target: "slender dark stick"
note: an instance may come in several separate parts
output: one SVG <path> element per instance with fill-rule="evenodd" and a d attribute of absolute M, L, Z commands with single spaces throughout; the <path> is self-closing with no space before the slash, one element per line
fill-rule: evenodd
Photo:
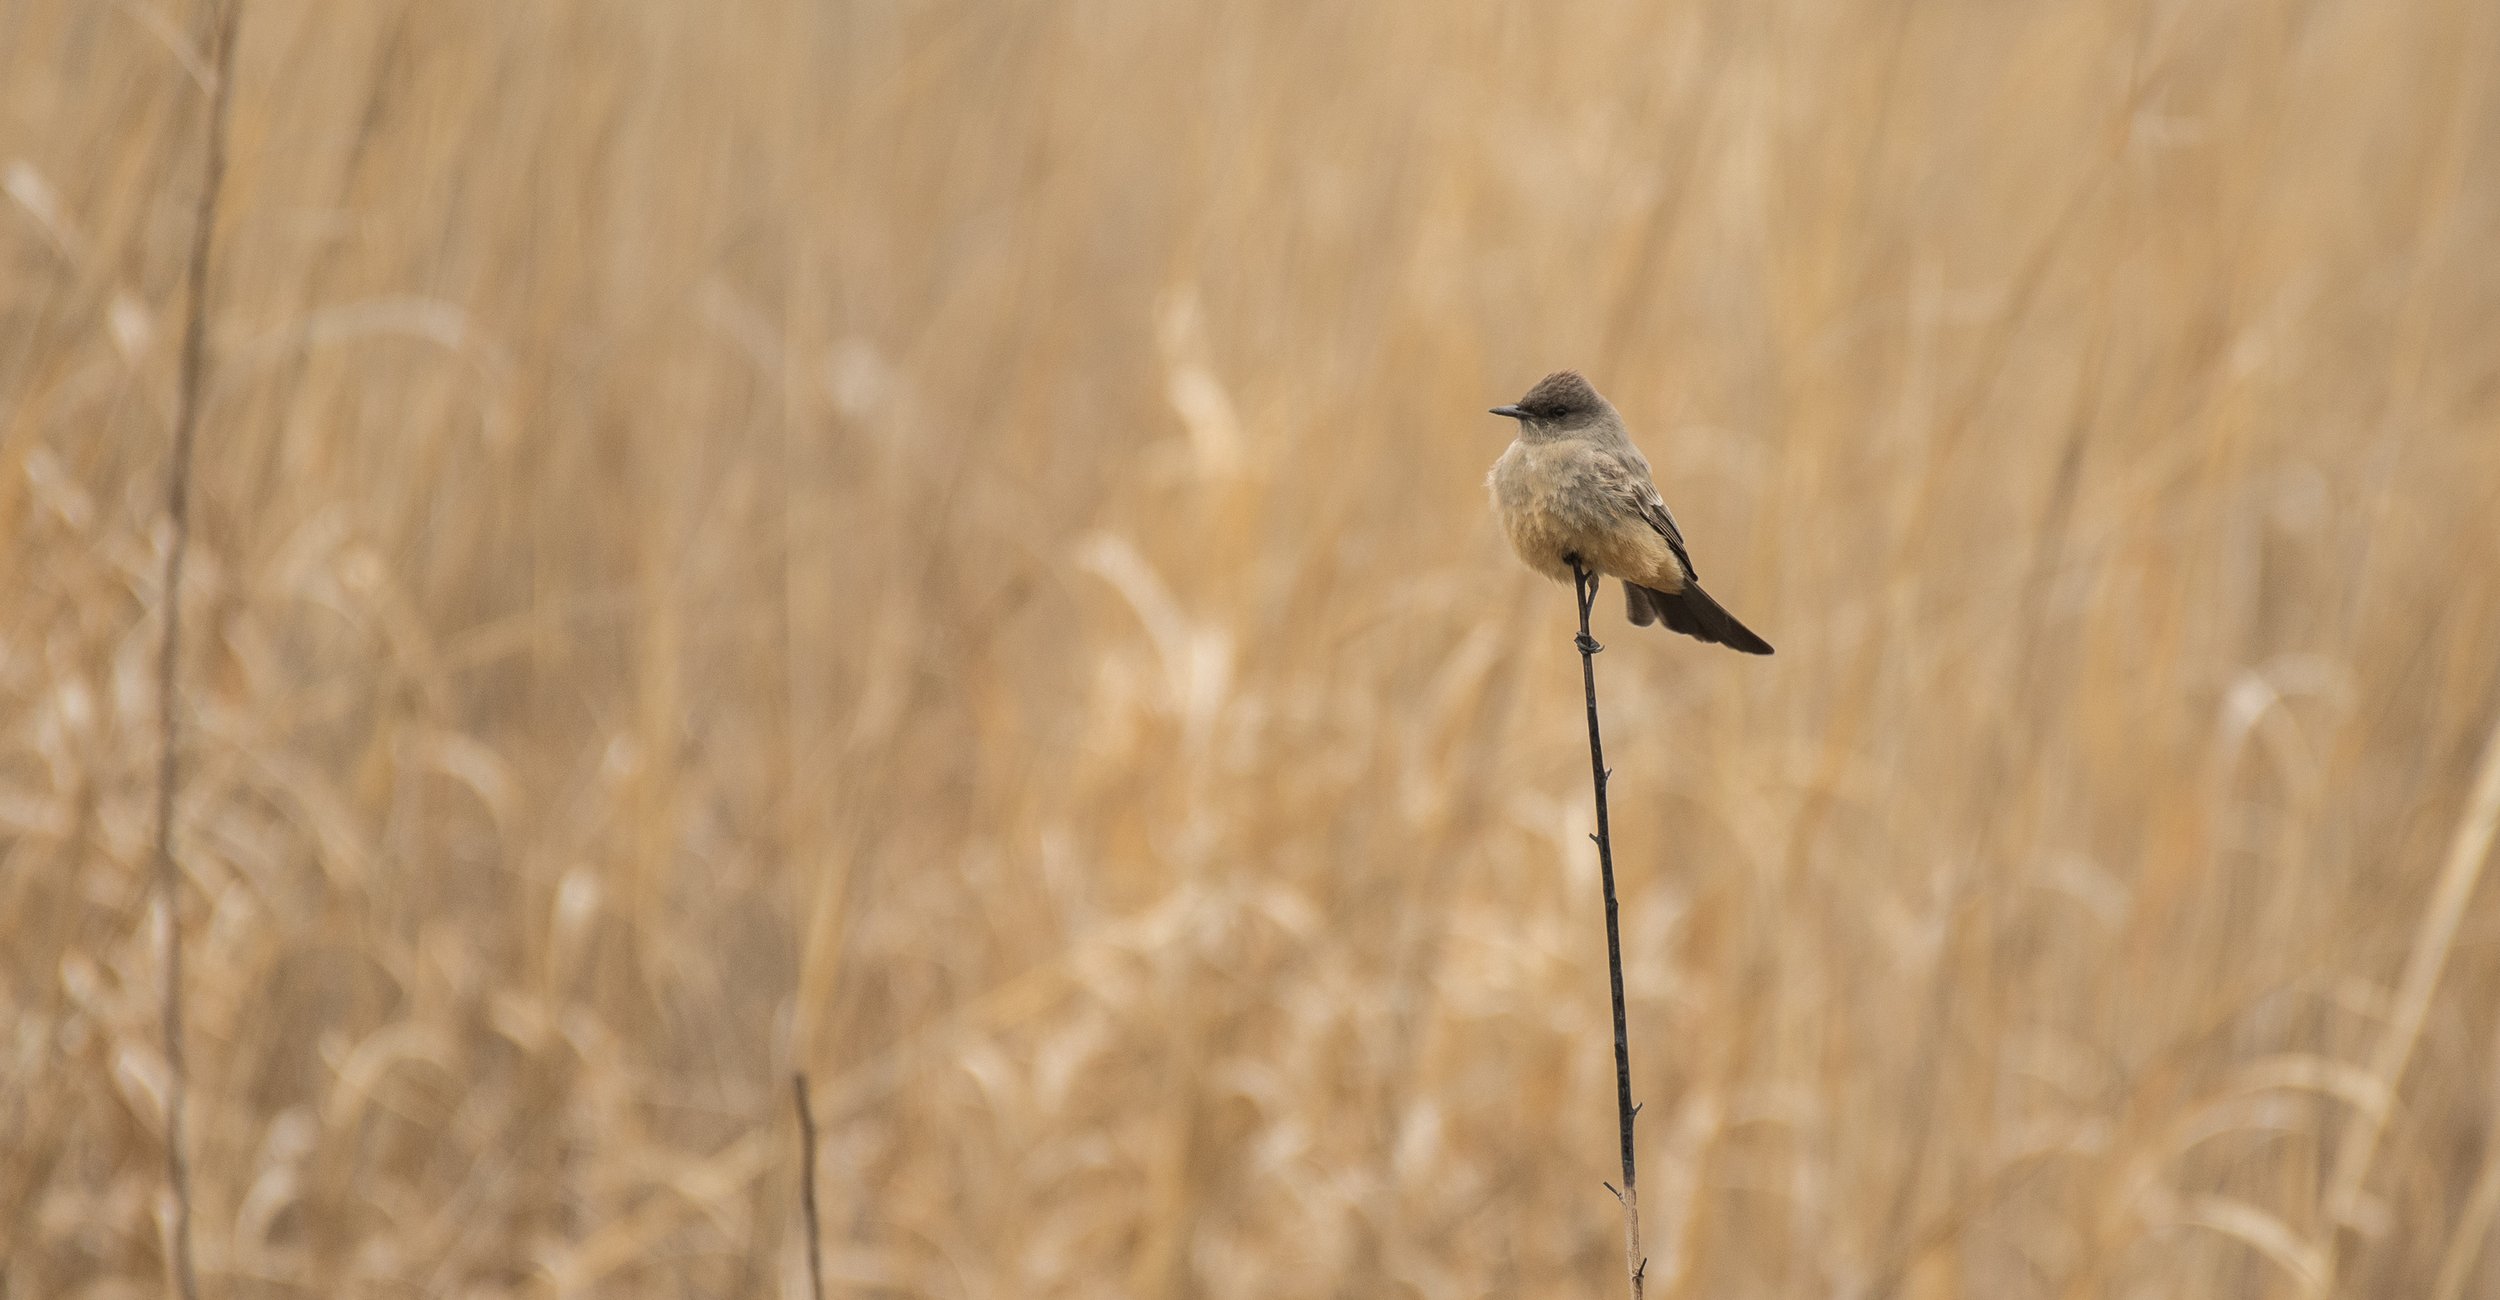
<path fill-rule="evenodd" d="M 181 587 L 189 537 L 192 464 L 206 371 L 209 263 L 226 160 L 226 131 L 240 0 L 229 0 L 217 21 L 205 155 L 186 272 L 187 291 L 166 495 L 169 535 L 160 588 L 162 627 L 158 671 L 160 742 L 153 853 L 161 946 L 161 1020 L 167 1071 L 165 1168 L 171 1205 L 167 1286 L 181 1300 L 196 1300 L 198 1293 L 192 1230 L 193 1209 L 186 1132 L 188 1072 L 184 1047 L 183 950 L 180 913 L 181 871 L 173 849 L 173 827 L 179 778 Z"/>
<path fill-rule="evenodd" d="M 794 1090 L 803 1146 L 801 1186 L 811 1300 L 824 1300 L 820 1240 L 820 1224 L 816 1184 L 817 1133 L 812 1112 L 808 1082 L 804 1073 L 793 1075 Z"/>
<path fill-rule="evenodd" d="M 1594 655 L 1604 648 L 1590 635 L 1590 615 L 1602 580 L 1573 560 L 1579 629 L 1575 644 L 1582 657 L 1597 828 L 1593 839 L 1598 847 L 1604 900 L 1614 1038 L 1622 1182 L 1617 1194 L 1625 1215 L 1626 1261 L 1632 1296 L 1640 1300 L 1644 1293 L 1646 1260 L 1641 1247 L 1637 1199 L 1634 1130 L 1638 1108 L 1632 1100 L 1617 895 L 1612 861 L 1607 792 L 1610 774 L 1604 763 L 1593 664 Z"/>

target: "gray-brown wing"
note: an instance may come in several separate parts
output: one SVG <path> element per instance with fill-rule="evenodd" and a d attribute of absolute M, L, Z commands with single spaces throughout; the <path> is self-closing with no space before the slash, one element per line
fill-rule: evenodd
<path fill-rule="evenodd" d="M 1645 463 L 1616 456 L 1614 466 L 1619 474 L 1614 483 L 1635 511 L 1667 540 L 1671 549 L 1683 567 L 1688 580 L 1698 582 L 1698 577 L 1679 527 L 1651 478 Z"/>

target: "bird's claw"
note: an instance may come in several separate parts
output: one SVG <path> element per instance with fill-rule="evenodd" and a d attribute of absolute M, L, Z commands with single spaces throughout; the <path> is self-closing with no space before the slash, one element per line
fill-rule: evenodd
<path fill-rule="evenodd" d="M 1580 653 L 1587 655 L 1593 655 L 1602 651 L 1604 647 L 1592 637 L 1585 633 L 1575 635 L 1575 644 Z"/>

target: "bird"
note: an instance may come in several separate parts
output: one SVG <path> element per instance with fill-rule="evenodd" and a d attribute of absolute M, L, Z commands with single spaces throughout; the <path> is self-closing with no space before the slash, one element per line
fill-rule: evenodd
<path fill-rule="evenodd" d="M 1497 513 L 1518 555 L 1531 569 L 1559 581 L 1578 583 L 1585 568 L 1590 585 L 1582 601 L 1593 600 L 1598 577 L 1613 576 L 1624 586 L 1627 617 L 1635 626 L 1662 624 L 1670 630 L 1747 654 L 1770 655 L 1774 649 L 1701 588 L 1684 537 L 1653 481 L 1650 464 L 1631 440 L 1617 411 L 1578 371 L 1564 370 L 1547 375 L 1514 404 L 1490 408 L 1490 413 L 1518 421 L 1518 435 L 1492 468 L 1486 481 Z"/>

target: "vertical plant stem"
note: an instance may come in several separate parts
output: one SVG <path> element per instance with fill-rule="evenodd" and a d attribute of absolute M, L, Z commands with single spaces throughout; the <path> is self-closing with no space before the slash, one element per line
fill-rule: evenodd
<path fill-rule="evenodd" d="M 1624 1211 L 1627 1271 L 1633 1300 L 1640 1300 L 1644 1293 L 1646 1259 L 1641 1248 L 1637 1196 L 1634 1127 L 1639 1107 L 1632 1100 L 1617 895 L 1612 859 L 1607 792 L 1610 774 L 1604 763 L 1593 665 L 1594 655 L 1603 649 L 1590 635 L 1590 617 L 1601 579 L 1573 561 L 1579 629 L 1575 644 L 1582 658 L 1597 829 L 1592 838 L 1598 847 L 1604 902 L 1614 1039 L 1622 1182 L 1616 1193 Z"/>
<path fill-rule="evenodd" d="M 820 1222 L 816 1185 L 817 1134 L 812 1112 L 809 1086 L 805 1073 L 798 1073 L 793 1078 L 796 1107 L 800 1125 L 802 1146 L 801 1191 L 811 1300 L 823 1300 Z"/>
<path fill-rule="evenodd" d="M 180 911 L 181 871 L 173 849 L 173 828 L 179 780 L 181 589 L 190 532 L 190 495 L 193 455 L 205 381 L 208 269 L 225 166 L 226 129 L 240 0 L 228 0 L 214 26 L 215 44 L 203 172 L 186 268 L 187 293 L 166 493 L 169 533 L 160 587 L 162 630 L 158 667 L 159 739 L 153 856 L 161 979 L 161 1021 L 167 1070 L 165 1168 L 170 1209 L 167 1233 L 167 1289 L 182 1300 L 199 1296 L 192 1241 L 193 1209 L 186 1132 L 188 1069 L 184 1046 L 183 949 Z"/>

